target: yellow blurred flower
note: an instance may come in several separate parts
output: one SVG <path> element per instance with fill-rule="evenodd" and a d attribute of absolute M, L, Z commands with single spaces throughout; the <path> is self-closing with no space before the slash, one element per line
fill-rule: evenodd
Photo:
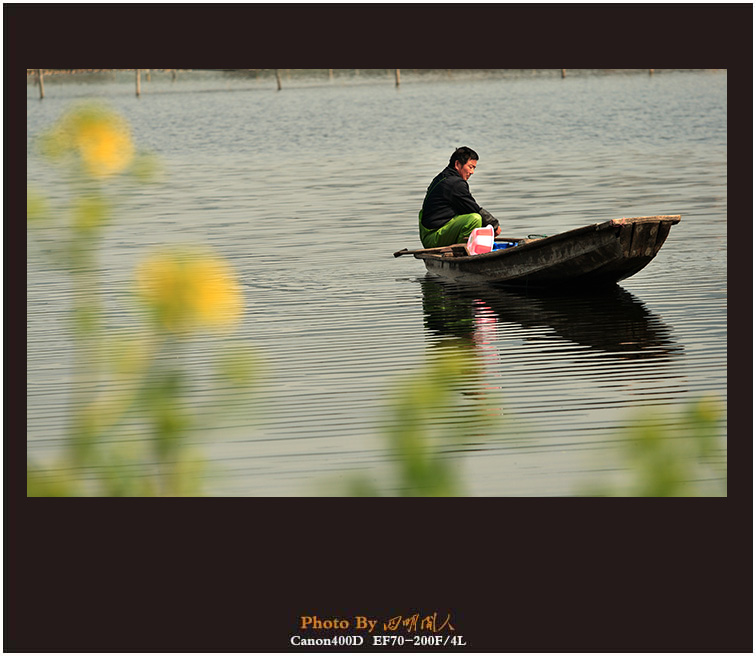
<path fill-rule="evenodd" d="M 85 106 L 76 109 L 64 116 L 48 134 L 44 135 L 42 142 L 43 152 L 52 158 L 58 158 L 66 154 L 74 154 L 78 156 L 85 171 L 93 177 L 106 177 L 123 172 L 133 161 L 135 150 L 128 123 L 118 114 L 108 109 L 96 106 Z"/>
<path fill-rule="evenodd" d="M 225 261 L 207 253 L 177 252 L 153 255 L 140 264 L 137 270 L 137 286 L 140 296 L 152 310 L 161 327 L 172 332 L 186 332 L 201 328 L 230 328 L 239 321 L 243 307 L 241 290 L 231 269 Z"/>
<path fill-rule="evenodd" d="M 92 176 L 109 176 L 123 171 L 130 163 L 133 157 L 134 151 L 128 128 L 123 121 L 112 118 L 108 120 L 94 121 L 81 125 L 76 136 L 76 143 L 84 165 Z"/>

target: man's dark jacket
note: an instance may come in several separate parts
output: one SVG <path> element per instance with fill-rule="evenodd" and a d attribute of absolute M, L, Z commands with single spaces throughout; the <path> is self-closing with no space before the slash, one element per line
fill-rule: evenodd
<path fill-rule="evenodd" d="M 468 184 L 451 164 L 435 177 L 429 186 L 422 207 L 422 225 L 429 230 L 438 230 L 455 216 L 463 214 L 478 213 L 483 217 L 483 225 L 494 225 L 494 228 L 498 227 L 498 221 L 489 213 L 476 203 L 470 192 Z"/>

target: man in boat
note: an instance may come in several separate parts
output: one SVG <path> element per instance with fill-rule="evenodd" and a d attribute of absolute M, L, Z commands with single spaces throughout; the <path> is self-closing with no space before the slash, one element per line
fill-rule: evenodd
<path fill-rule="evenodd" d="M 469 147 L 459 147 L 450 157 L 449 165 L 435 177 L 429 186 L 419 216 L 419 230 L 421 242 L 426 249 L 466 242 L 473 229 L 488 225 L 492 225 L 496 236 L 501 232 L 498 220 L 486 210 L 479 206 L 471 194 L 467 181 L 475 170 L 479 158 L 477 153 Z"/>

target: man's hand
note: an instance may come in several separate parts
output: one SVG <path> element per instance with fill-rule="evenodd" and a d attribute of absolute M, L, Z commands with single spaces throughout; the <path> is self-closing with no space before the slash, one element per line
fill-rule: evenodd
<path fill-rule="evenodd" d="M 496 237 L 500 234 L 500 230 L 499 221 L 489 212 L 481 207 L 480 213 L 482 220 L 482 225 L 486 226 L 490 225 L 494 227 Z"/>

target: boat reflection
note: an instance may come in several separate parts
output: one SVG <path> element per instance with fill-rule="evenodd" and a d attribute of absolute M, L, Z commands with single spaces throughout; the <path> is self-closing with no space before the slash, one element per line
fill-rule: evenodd
<path fill-rule="evenodd" d="M 429 274 L 421 281 L 426 328 L 435 334 L 460 338 L 474 342 L 487 341 L 493 323 L 498 325 L 512 323 L 527 329 L 547 328 L 570 342 L 608 353 L 619 355 L 624 359 L 640 359 L 664 357 L 683 349 L 671 339 L 669 328 L 640 301 L 620 286 L 587 293 L 566 293 L 531 292 L 498 289 L 490 286 L 475 286 L 457 284 Z"/>

